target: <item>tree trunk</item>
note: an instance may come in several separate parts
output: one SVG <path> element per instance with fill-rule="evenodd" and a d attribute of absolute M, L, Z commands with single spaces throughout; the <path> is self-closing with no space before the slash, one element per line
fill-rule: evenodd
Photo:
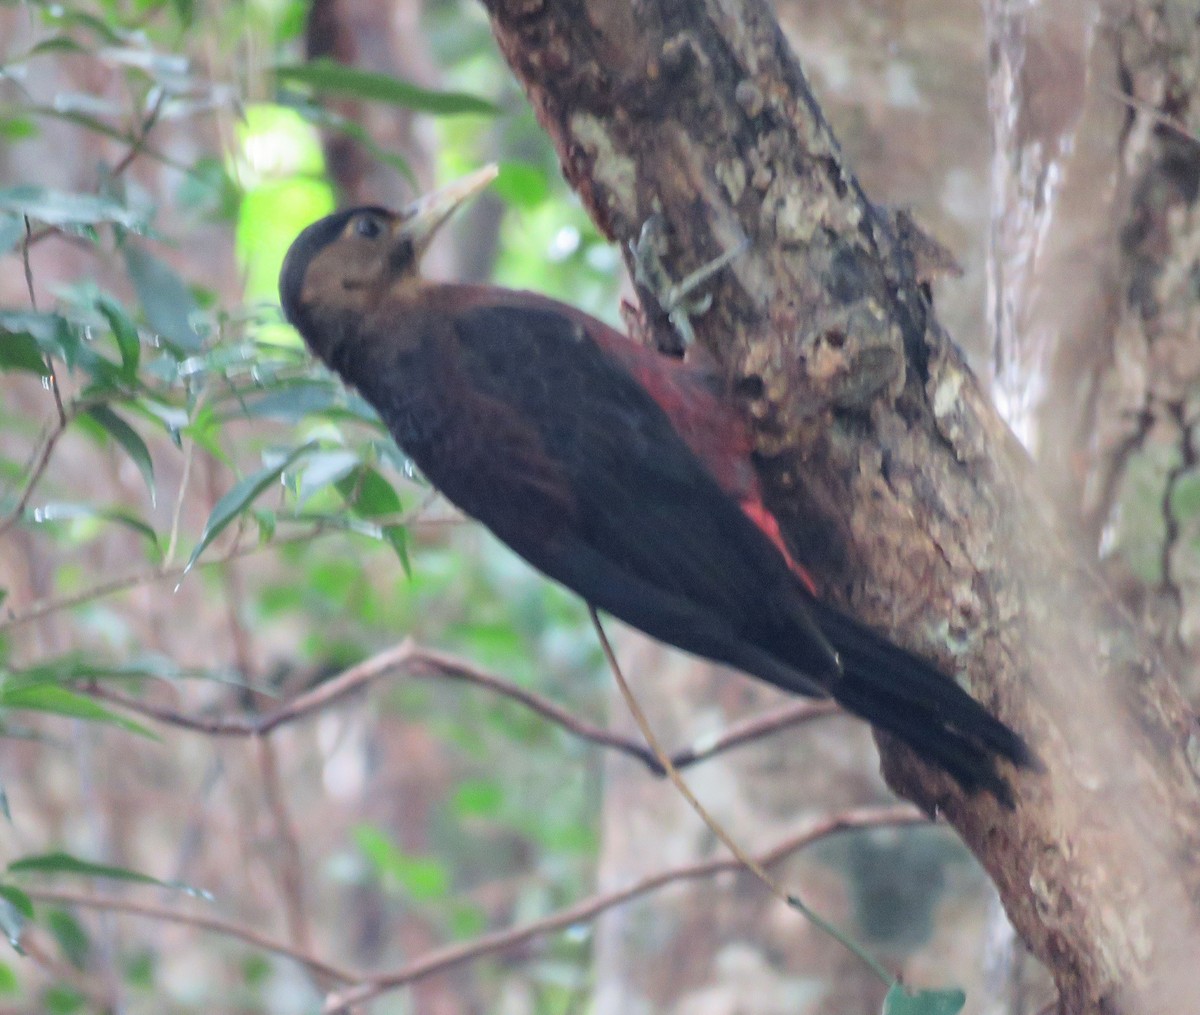
<path fill-rule="evenodd" d="M 1180 1012 L 1194 1002 L 1188 967 L 1197 953 L 1200 874 L 1192 860 L 1200 843 L 1192 717 L 1158 656 L 1102 583 L 1092 563 L 1057 523 L 1026 456 L 935 319 L 915 274 L 913 251 L 889 218 L 865 199 L 769 10 L 760 0 L 586 4 L 580 0 L 488 0 L 496 35 L 559 150 L 565 172 L 606 234 L 624 245 L 654 211 L 661 212 L 671 232 L 667 265 L 677 278 L 748 236 L 753 246 L 716 280 L 714 308 L 695 322 L 699 339 L 718 356 L 755 425 L 764 484 L 795 549 L 834 600 L 911 648 L 935 660 L 1035 745 L 1048 771 L 1017 776 L 1018 806 L 1009 814 L 988 797 L 967 798 L 897 745 L 880 741 L 886 778 L 897 791 L 947 818 L 988 871 L 1020 936 L 1055 975 L 1063 1012 Z"/>

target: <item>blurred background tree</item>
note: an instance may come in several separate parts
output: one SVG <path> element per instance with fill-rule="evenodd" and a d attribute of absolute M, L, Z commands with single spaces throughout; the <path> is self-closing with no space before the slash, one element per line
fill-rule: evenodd
<path fill-rule="evenodd" d="M 429 259 L 433 273 L 543 291 L 618 322 L 622 264 L 563 185 L 555 156 L 493 44 L 483 9 L 467 0 L 256 0 L 244 4 L 99 0 L 93 3 L 0 3 L 0 645 L 4 875 L 0 916 L 15 949 L 0 962 L 0 1012 L 315 1012 L 348 971 L 397 969 L 490 931 L 553 915 L 578 900 L 720 852 L 668 785 L 473 678 L 477 666 L 593 725 L 628 733 L 584 610 L 430 495 L 362 402 L 313 365 L 277 312 L 275 282 L 286 245 L 304 225 L 340 203 L 394 203 L 492 159 L 502 175 Z M 418 980 L 363 1007 L 379 1014 L 877 1011 L 882 990 L 866 971 L 740 874 L 697 881 Z M 964 262 L 965 280 L 938 292 L 941 315 L 985 367 L 983 315 L 988 156 L 984 13 L 971 4 L 780 2 L 856 168 L 877 200 L 913 206 Z M 783 874 L 819 909 L 854 928 L 912 981 L 965 986 L 969 1013 L 1029 1012 L 1050 997 L 1044 977 L 1020 958 L 987 880 L 948 832 L 892 828 L 852 832 L 790 861 Z M 834 717 L 697 766 L 694 784 L 715 812 L 754 847 L 765 847 L 827 813 L 887 801 L 865 728 Z M 622 652 L 668 744 L 705 744 L 743 717 L 780 704 L 768 691 L 623 633 Z M 1158 485 L 1124 494 L 1129 572 L 1155 565 Z M 379 673 L 353 668 L 382 657 Z"/>

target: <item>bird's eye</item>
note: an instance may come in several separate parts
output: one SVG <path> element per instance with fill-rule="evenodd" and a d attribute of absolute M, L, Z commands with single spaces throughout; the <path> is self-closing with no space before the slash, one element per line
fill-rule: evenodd
<path fill-rule="evenodd" d="M 379 236 L 383 232 L 384 227 L 377 216 L 371 215 L 365 215 L 358 218 L 355 223 L 355 230 L 357 234 L 365 238 L 373 239 Z"/>

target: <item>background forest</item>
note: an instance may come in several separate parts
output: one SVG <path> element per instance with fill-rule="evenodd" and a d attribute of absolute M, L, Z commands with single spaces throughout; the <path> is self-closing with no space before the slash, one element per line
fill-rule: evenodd
<path fill-rule="evenodd" d="M 495 46 L 484 9 L 466 0 L 254 0 L 243 2 L 0 3 L 0 862 L 0 920 L 13 946 L 0 960 L 0 1012 L 317 1013 L 330 993 L 383 972 L 390 988 L 354 1010 L 376 1013 L 786 1013 L 878 1010 L 885 988 L 857 961 L 742 874 L 720 869 L 721 848 L 666 782 L 655 777 L 614 689 L 583 605 L 545 581 L 430 492 L 362 402 L 314 364 L 279 315 L 275 282 L 286 247 L 302 227 L 340 204 L 393 204 L 494 159 L 501 175 L 430 256 L 430 273 L 547 292 L 617 324 L 629 293 L 620 250 L 605 241 L 562 181 L 557 157 Z M 700 797 L 751 851 L 791 844 L 778 876 L 916 984 L 965 989 L 969 1015 L 1037 1012 L 1054 997 L 1047 977 L 1018 945 L 986 876 L 948 830 L 923 825 L 883 787 L 867 728 L 620 632 L 621 657 L 665 744 L 698 753 L 731 748 L 687 771 Z M 782 1 L 777 8 L 856 169 L 874 200 L 908 207 L 954 252 L 962 277 L 937 283 L 938 314 L 986 374 L 1020 436 L 1036 444 L 1035 390 L 1017 382 L 1021 357 L 992 356 L 984 315 L 990 175 L 985 14 L 974 4 Z M 1104 539 L 1109 576 L 1157 623 L 1189 587 L 1197 486 L 1169 433 L 1108 478 L 1088 522 Z M 612 909 L 612 893 L 664 874 L 665 886 Z M 1126 115 L 1111 99 L 1100 117 Z"/>

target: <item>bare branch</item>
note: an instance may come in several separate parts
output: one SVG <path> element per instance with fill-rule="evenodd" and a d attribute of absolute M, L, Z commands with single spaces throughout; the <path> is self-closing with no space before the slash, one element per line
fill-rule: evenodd
<path fill-rule="evenodd" d="M 212 736 L 252 737 L 265 735 L 279 727 L 306 717 L 396 671 L 415 678 L 444 678 L 480 686 L 520 704 L 581 739 L 625 754 L 644 764 L 653 774 L 663 776 L 667 772 L 652 750 L 643 743 L 576 717 L 563 706 L 450 654 L 420 647 L 410 639 L 363 661 L 264 715 L 234 718 L 194 716 L 129 697 L 94 683 L 85 688 L 90 695 L 142 716 L 177 727 Z M 674 752 L 670 759 L 675 768 L 683 769 L 770 734 L 841 712 L 835 702 L 799 700 L 732 725 L 723 734 Z"/>
<path fill-rule="evenodd" d="M 257 948 L 293 959 L 316 973 L 342 983 L 355 983 L 361 980 L 361 974 L 329 963 L 286 943 L 272 939 L 254 930 L 234 922 L 187 912 L 172 908 L 107 896 L 58 890 L 25 888 L 25 894 L 36 901 L 123 913 L 189 926 L 241 940 Z"/>
<path fill-rule="evenodd" d="M 706 878 L 743 869 L 741 862 L 733 858 L 721 858 L 680 866 L 642 879 L 622 889 L 596 895 L 558 912 L 523 925 L 481 935 L 472 940 L 434 950 L 423 957 L 395 971 L 366 978 L 354 986 L 327 998 L 322 1015 L 342 1015 L 353 1005 L 360 1004 L 417 980 L 485 956 L 502 952 L 541 936 L 592 920 L 604 911 L 673 883 Z M 810 844 L 840 832 L 855 829 L 924 823 L 927 819 L 911 805 L 857 808 L 824 817 L 757 856 L 756 863 L 770 867 Z"/>

